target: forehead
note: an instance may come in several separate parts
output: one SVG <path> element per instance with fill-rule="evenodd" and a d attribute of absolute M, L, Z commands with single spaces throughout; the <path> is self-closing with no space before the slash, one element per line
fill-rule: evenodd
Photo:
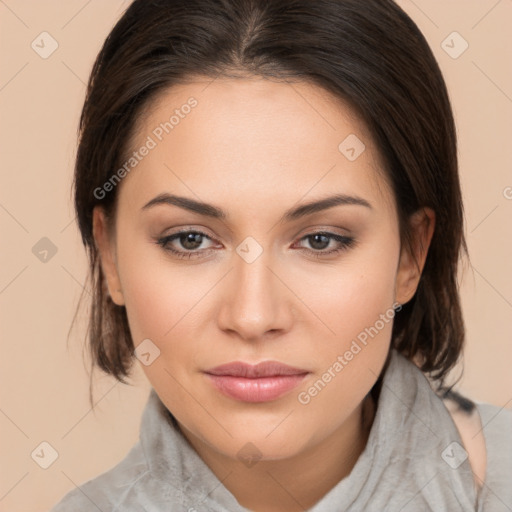
<path fill-rule="evenodd" d="M 385 180 L 378 151 L 365 125 L 346 103 L 319 87 L 305 82 L 287 83 L 254 78 L 216 79 L 199 79 L 175 86 L 162 93 L 140 114 L 127 156 L 145 145 L 151 148 L 121 183 L 122 195 L 128 196 L 131 204 L 140 204 L 163 192 L 180 192 L 191 197 L 195 195 L 210 202 L 235 205 L 271 204 L 295 203 L 303 196 L 305 200 L 335 192 L 369 196 L 390 206 L 390 191 Z"/>

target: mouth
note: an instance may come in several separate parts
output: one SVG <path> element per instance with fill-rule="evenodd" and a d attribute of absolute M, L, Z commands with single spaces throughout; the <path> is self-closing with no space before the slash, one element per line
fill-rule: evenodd
<path fill-rule="evenodd" d="M 304 369 L 297 368 L 274 361 L 266 361 L 256 365 L 240 362 L 234 362 L 215 367 L 204 372 L 207 377 L 216 389 L 225 395 L 236 400 L 247 402 L 265 402 L 274 400 L 284 395 L 297 386 L 310 372 Z"/>

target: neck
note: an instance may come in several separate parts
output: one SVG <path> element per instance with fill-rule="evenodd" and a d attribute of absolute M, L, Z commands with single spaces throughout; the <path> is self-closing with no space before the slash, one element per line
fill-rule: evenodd
<path fill-rule="evenodd" d="M 180 429 L 198 454 L 222 483 L 235 497 L 242 506 L 256 512 L 283 512 L 302 511 L 311 507 L 316 503 L 345 477 L 349 475 L 366 445 L 373 422 L 376 409 L 373 396 L 370 392 L 343 425 L 319 443 L 310 446 L 300 453 L 290 458 L 275 460 L 261 460 L 253 466 L 249 468 L 239 461 L 218 452 L 180 425 Z M 265 493 L 260 492 L 265 488 Z"/>

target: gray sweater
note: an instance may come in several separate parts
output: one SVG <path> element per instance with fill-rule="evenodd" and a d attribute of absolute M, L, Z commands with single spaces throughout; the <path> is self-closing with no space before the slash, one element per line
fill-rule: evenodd
<path fill-rule="evenodd" d="M 471 512 L 512 512 L 512 411 L 489 404 L 476 402 L 482 421 L 487 453 L 487 471 L 484 485 L 478 496 L 471 468 L 458 431 L 442 400 L 433 390 L 424 374 L 412 363 L 392 349 L 390 362 L 385 372 L 375 417 L 367 444 L 349 475 L 342 480 L 311 508 L 309 512 Z M 140 439 L 119 464 L 68 493 L 50 512 L 247 512 L 201 459 L 178 429 L 174 419 L 152 389 L 141 420 Z"/>

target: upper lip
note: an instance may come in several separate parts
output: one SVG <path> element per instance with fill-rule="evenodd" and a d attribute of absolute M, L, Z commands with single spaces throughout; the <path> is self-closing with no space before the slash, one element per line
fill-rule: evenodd
<path fill-rule="evenodd" d="M 238 377 L 253 378 L 274 376 L 287 375 L 297 375 L 309 373 L 307 370 L 297 368 L 275 361 L 267 361 L 261 362 L 255 365 L 239 361 L 238 361 L 225 364 L 206 370 L 205 373 L 216 375 L 236 376 Z"/>

